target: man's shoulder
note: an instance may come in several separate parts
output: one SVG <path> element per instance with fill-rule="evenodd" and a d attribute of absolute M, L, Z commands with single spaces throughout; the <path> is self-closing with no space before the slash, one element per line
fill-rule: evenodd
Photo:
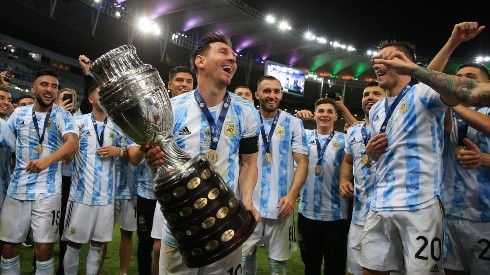
<path fill-rule="evenodd" d="M 194 96 L 193 95 L 195 90 L 194 90 L 187 92 L 174 97 L 171 97 L 170 100 L 172 107 L 186 104 L 189 100 L 194 98 Z"/>

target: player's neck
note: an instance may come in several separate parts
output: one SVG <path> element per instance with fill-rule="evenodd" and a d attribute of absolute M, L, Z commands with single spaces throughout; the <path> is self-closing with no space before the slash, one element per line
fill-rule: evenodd
<path fill-rule="evenodd" d="M 367 114 L 366 113 L 364 119 L 365 125 L 369 125 L 369 115 Z"/>
<path fill-rule="evenodd" d="M 101 112 L 97 110 L 94 107 L 94 110 L 92 112 L 93 115 L 95 120 L 99 122 L 103 122 L 107 116 L 104 112 Z"/>
<path fill-rule="evenodd" d="M 47 112 L 52 108 L 52 104 L 48 106 L 44 106 L 40 104 L 37 102 L 35 102 L 34 105 L 34 110 L 37 112 Z"/>
<path fill-rule="evenodd" d="M 387 96 L 390 97 L 394 97 L 398 95 L 410 81 L 411 79 L 410 77 L 400 80 L 396 85 L 396 86 L 388 90 Z"/>
<path fill-rule="evenodd" d="M 260 115 L 261 113 L 262 117 L 267 118 L 274 118 L 279 110 L 277 109 L 273 111 L 267 111 L 261 108 L 260 109 Z"/>
<path fill-rule="evenodd" d="M 208 108 L 210 108 L 219 105 L 224 100 L 226 92 L 226 87 L 222 88 L 224 89 L 219 89 L 215 87 L 211 86 L 206 86 L 204 87 L 198 87 L 198 91 L 204 102 Z"/>
<path fill-rule="evenodd" d="M 332 127 L 317 127 L 317 130 L 318 134 L 323 135 L 327 135 L 331 134 L 334 130 L 334 129 L 333 125 Z"/>

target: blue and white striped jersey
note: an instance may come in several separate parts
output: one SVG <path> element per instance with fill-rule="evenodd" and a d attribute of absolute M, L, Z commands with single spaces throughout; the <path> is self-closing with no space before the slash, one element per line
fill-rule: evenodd
<path fill-rule="evenodd" d="M 217 147 L 218 157 L 217 161 L 213 166 L 223 179 L 228 186 L 237 194 L 239 194 L 238 186 L 239 170 L 239 143 L 242 138 L 258 136 L 260 130 L 258 114 L 252 103 L 230 92 L 231 102 L 224 121 Z M 198 155 L 203 156 L 209 150 L 211 136 L 209 123 L 197 103 L 194 97 L 195 90 L 170 99 L 174 115 L 174 126 L 173 131 L 177 145 L 183 150 L 193 156 Z M 217 122 L 223 103 L 208 109 Z"/>
<path fill-rule="evenodd" d="M 74 166 L 74 162 L 72 160 L 70 163 L 62 165 L 61 170 L 62 176 L 69 177 L 71 177 L 73 173 Z M 79 115 L 81 115 L 81 112 L 80 114 L 74 113 L 70 113 L 74 118 Z"/>
<path fill-rule="evenodd" d="M 138 170 L 137 166 L 135 166 L 128 162 L 123 162 L 118 159 L 116 163 L 116 200 L 127 200 L 132 199 L 137 197 L 138 177 Z"/>
<path fill-rule="evenodd" d="M 15 146 L 16 138 L 12 128 L 10 128 L 5 120 L 1 119 L 0 120 L 0 148 L 5 148 L 10 150 L 11 151 L 15 150 Z"/>
<path fill-rule="evenodd" d="M 257 111 L 252 103 L 232 93 L 228 92 L 231 98 L 231 102 L 224 121 L 217 147 L 218 159 L 213 167 L 220 175 L 225 182 L 234 192 L 237 197 L 239 193 L 238 179 L 239 177 L 239 144 L 241 139 L 258 136 L 260 129 L 260 122 Z M 173 122 L 174 123 L 173 132 L 176 141 L 179 147 L 192 156 L 199 155 L 204 156 L 210 145 L 210 127 L 208 122 L 197 103 L 194 96 L 195 90 L 172 98 L 171 101 L 174 117 Z M 178 244 L 171 234 L 167 226 L 165 224 L 163 228 L 164 234 L 164 240 L 167 244 L 175 247 Z M 216 122 L 224 102 L 208 109 L 213 117 Z"/>
<path fill-rule="evenodd" d="M 396 107 L 387 125 L 388 147 L 376 163 L 376 177 L 371 208 L 376 211 L 389 210 L 417 210 L 432 204 L 439 194 L 442 176 L 443 120 L 445 107 L 437 93 L 425 84 L 420 83 L 412 86 L 405 96 Z M 387 110 L 395 98 L 385 98 L 374 104 L 370 112 L 370 123 L 374 129 L 373 136 L 379 132 L 386 116 Z"/>
<path fill-rule="evenodd" d="M 147 163 L 146 160 L 142 160 L 138 166 L 137 167 L 137 195 L 144 198 L 153 200 L 157 200 L 156 199 L 154 192 L 154 182 L 155 174 L 151 168 Z"/>
<path fill-rule="evenodd" d="M 264 218 L 276 219 L 280 209 L 276 207 L 282 197 L 286 196 L 292 185 L 295 171 L 294 167 L 293 152 L 308 155 L 308 148 L 305 131 L 301 120 L 284 111 L 281 111 L 270 144 L 270 149 L 272 156 L 272 164 L 265 159 L 266 151 L 262 138 L 259 136 L 258 173 L 258 178 L 253 195 L 253 201 L 254 205 Z M 268 137 L 274 118 L 263 118 L 264 127 L 266 136 Z"/>
<path fill-rule="evenodd" d="M 64 144 L 63 135 L 70 133 L 78 134 L 78 130 L 75 126 L 71 114 L 58 106 L 53 104 L 49 120 L 46 127 L 44 139 L 42 143 L 43 149 L 42 154 L 38 153 L 36 148 L 39 143 L 39 139 L 33 122 L 32 111 L 35 105 L 24 106 L 16 108 L 10 117 L 7 123 L 14 132 L 16 136 L 16 164 L 11 179 L 7 194 L 14 199 L 23 200 L 35 200 L 45 198 L 61 192 L 61 161 L 52 164 L 47 168 L 39 173 L 31 173 L 26 171 L 26 167 L 29 161 L 43 158 L 58 150 Z M 35 116 L 40 127 L 40 133 L 42 133 L 43 125 L 48 112 L 35 112 Z"/>
<path fill-rule="evenodd" d="M 15 136 L 8 126 L 6 122 L 2 119 L 0 119 L 0 210 L 1 210 L 5 196 L 6 195 L 11 175 L 11 169 L 10 165 L 12 153 L 15 148 Z"/>
<path fill-rule="evenodd" d="M 117 156 L 103 159 L 99 157 L 98 150 L 100 147 L 97 136 L 101 137 L 101 133 L 103 128 L 104 122 L 97 122 L 97 133 L 92 121 L 92 113 L 75 117 L 75 123 L 79 126 L 83 126 L 80 130 L 79 140 L 80 144 L 79 150 L 75 156 L 74 170 L 71 185 L 69 200 L 88 205 L 106 205 L 114 203 L 116 175 L 115 167 Z M 114 146 L 126 148 L 126 138 L 118 126 L 114 124 L 108 116 L 104 131 L 103 146 Z"/>
<path fill-rule="evenodd" d="M 335 132 L 324 153 L 322 164 L 321 163 L 322 171 L 318 176 L 314 171 L 319 157 L 315 137 L 316 130 L 305 130 L 309 149 L 308 162 L 308 174 L 301 191 L 299 208 L 298 212 L 310 219 L 322 221 L 333 221 L 343 219 L 347 219 L 347 199 L 341 197 L 339 191 L 339 180 L 340 166 L 342 162 L 345 144 L 345 134 L 340 132 Z M 327 141 L 328 135 L 317 135 L 321 146 Z"/>
<path fill-rule="evenodd" d="M 480 222 L 490 222 L 490 169 L 483 167 L 479 167 L 475 169 L 466 169 L 461 166 L 456 158 L 455 151 L 458 145 L 458 122 L 457 117 L 452 116 L 453 125 L 449 140 L 445 147 L 445 156 L 448 160 L 445 172 L 445 177 L 442 186 L 443 201 L 445 208 L 447 214 L 454 217 Z M 490 136 L 478 131 L 468 125 L 467 134 L 467 138 L 477 145 L 482 152 L 490 153 Z M 478 112 L 488 115 L 490 114 L 490 108 L 486 107 L 478 110 Z"/>
<path fill-rule="evenodd" d="M 363 226 L 365 222 L 370 206 L 370 200 L 374 186 L 375 174 L 376 174 L 375 165 L 372 163 L 364 164 L 362 160 L 366 156 L 364 140 L 362 133 L 362 128 L 366 124 L 363 122 L 354 125 L 349 128 L 346 135 L 346 140 L 345 153 L 351 155 L 353 159 L 353 180 L 354 188 L 353 205 L 352 222 L 357 225 Z M 368 132 L 371 127 L 365 127 Z"/>

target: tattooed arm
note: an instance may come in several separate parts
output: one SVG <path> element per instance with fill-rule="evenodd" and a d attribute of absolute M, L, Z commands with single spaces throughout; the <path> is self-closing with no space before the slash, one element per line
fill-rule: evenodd
<path fill-rule="evenodd" d="M 423 68 L 412 62 L 407 61 L 403 56 L 403 52 L 395 51 L 383 56 L 377 56 L 371 61 L 375 64 L 382 64 L 394 70 L 399 74 L 408 75 L 431 87 L 445 98 L 445 103 L 450 106 L 455 106 L 458 102 L 473 106 L 490 106 L 490 83 L 482 83 L 469 79 L 438 72 Z"/>

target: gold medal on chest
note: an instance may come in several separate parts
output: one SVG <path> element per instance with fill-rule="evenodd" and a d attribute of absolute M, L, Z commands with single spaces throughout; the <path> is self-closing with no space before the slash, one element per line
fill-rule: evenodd
<path fill-rule="evenodd" d="M 206 160 L 207 159 L 211 164 L 215 164 L 216 163 L 218 159 L 218 155 L 216 150 L 210 149 L 205 153 Z"/>
<path fill-rule="evenodd" d="M 322 167 L 320 165 L 316 165 L 315 168 L 315 174 L 318 175 L 322 172 Z"/>
<path fill-rule="evenodd" d="M 38 153 L 41 154 L 43 151 L 43 145 L 42 144 L 38 144 L 36 148 Z"/>
<path fill-rule="evenodd" d="M 272 162 L 272 155 L 269 151 L 267 154 L 266 152 L 265 159 L 266 161 L 270 163 Z"/>
<path fill-rule="evenodd" d="M 368 155 L 364 155 L 362 158 L 362 162 L 364 165 L 368 165 L 370 162 L 369 156 Z"/>

